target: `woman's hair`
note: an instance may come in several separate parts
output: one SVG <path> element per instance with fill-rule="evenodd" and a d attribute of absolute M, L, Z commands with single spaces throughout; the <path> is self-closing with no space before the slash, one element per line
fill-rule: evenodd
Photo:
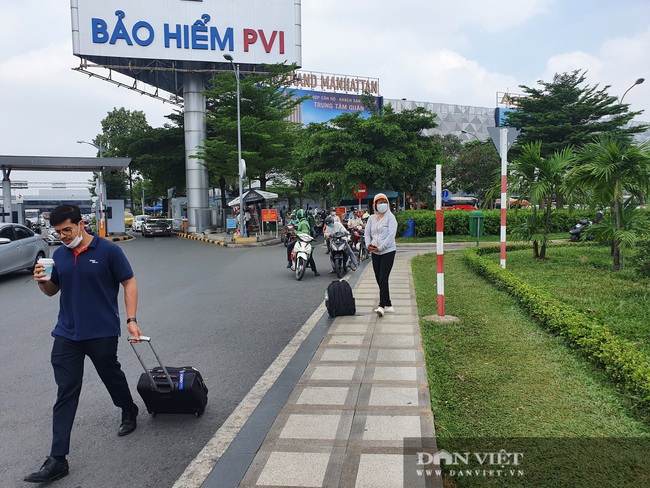
<path fill-rule="evenodd" d="M 57 206 L 50 214 L 50 224 L 53 226 L 59 225 L 69 219 L 74 224 L 78 224 L 82 219 L 81 213 L 79 207 L 75 205 L 68 204 Z"/>

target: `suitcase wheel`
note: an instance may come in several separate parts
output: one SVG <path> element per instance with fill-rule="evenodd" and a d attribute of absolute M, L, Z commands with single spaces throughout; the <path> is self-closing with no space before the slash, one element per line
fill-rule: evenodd
<path fill-rule="evenodd" d="M 194 414 L 196 418 L 199 418 L 204 413 L 204 409 L 203 409 L 199 411 L 194 411 L 196 412 Z"/>

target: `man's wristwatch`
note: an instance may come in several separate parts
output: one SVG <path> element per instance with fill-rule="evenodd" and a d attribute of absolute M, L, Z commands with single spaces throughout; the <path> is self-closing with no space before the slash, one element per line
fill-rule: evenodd
<path fill-rule="evenodd" d="M 129 318 L 128 318 L 126 322 L 128 324 L 132 322 L 135 322 L 137 325 L 137 318 L 133 317 Z"/>

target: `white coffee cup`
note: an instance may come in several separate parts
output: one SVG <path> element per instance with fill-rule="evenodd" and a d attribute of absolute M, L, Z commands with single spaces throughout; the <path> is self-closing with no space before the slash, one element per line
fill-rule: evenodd
<path fill-rule="evenodd" d="M 40 281 L 47 281 L 51 279 L 51 276 L 54 264 L 54 260 L 51 258 L 39 258 L 38 263 L 45 267 L 44 271 L 45 275 Z"/>

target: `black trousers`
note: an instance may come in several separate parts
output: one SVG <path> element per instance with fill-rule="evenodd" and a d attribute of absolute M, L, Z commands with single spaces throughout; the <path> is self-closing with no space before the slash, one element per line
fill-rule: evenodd
<path fill-rule="evenodd" d="M 392 306 L 389 290 L 389 278 L 393 265 L 396 253 L 396 250 L 388 253 L 379 255 L 380 254 L 372 253 L 372 264 L 376 280 L 379 286 L 380 296 L 379 306 L 382 307 Z"/>
<path fill-rule="evenodd" d="M 111 337 L 81 341 L 75 341 L 55 335 L 51 356 L 51 362 L 53 367 L 55 380 L 58 387 L 56 402 L 53 409 L 53 432 L 51 452 L 50 456 L 64 456 L 69 453 L 70 437 L 81 391 L 84 369 L 84 362 L 86 355 L 90 358 L 116 406 L 122 409 L 131 409 L 133 405 L 133 399 L 125 376 L 117 359 L 118 337 Z"/>

